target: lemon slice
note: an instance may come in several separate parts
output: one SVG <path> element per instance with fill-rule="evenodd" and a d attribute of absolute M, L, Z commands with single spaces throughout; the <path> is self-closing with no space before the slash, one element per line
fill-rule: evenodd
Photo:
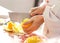
<path fill-rule="evenodd" d="M 13 23 L 12 21 L 8 22 L 6 26 L 5 24 L 4 27 L 6 31 L 13 31 L 13 29 L 12 29 L 14 24 Z"/>

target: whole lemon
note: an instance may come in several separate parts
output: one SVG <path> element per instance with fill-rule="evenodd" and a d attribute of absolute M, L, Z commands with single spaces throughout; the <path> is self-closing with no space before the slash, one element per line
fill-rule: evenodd
<path fill-rule="evenodd" d="M 26 18 L 21 22 L 23 29 L 30 27 L 32 25 L 32 21 L 31 23 L 23 24 L 29 21 L 31 19 L 28 18 Z"/>

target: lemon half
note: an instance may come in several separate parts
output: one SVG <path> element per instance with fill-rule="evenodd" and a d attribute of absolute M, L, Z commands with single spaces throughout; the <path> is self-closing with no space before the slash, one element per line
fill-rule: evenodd
<path fill-rule="evenodd" d="M 37 36 L 30 36 L 32 37 L 28 37 L 25 41 L 24 43 L 41 43 L 42 41 L 42 39 Z"/>

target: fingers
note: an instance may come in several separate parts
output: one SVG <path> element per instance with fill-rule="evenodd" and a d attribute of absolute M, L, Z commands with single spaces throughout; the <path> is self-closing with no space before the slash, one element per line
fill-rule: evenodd
<path fill-rule="evenodd" d="M 30 8 L 32 9 L 28 12 L 30 13 L 36 10 L 38 7 L 33 7 L 35 8 Z"/>
<path fill-rule="evenodd" d="M 36 30 L 37 30 L 40 25 L 40 24 L 36 22 L 32 22 L 34 23 L 28 28 L 23 30 L 25 31 L 25 32 L 29 34 Z"/>
<path fill-rule="evenodd" d="M 36 12 L 38 11 L 33 11 L 35 12 L 30 12 L 32 13 L 29 15 L 34 16 L 39 13 Z"/>
<path fill-rule="evenodd" d="M 35 8 L 30 11 L 30 15 L 33 16 L 38 15 L 36 14 L 40 15 L 39 14 L 41 15 L 43 12 L 43 8 L 39 7 L 38 7 L 36 8 Z"/>
<path fill-rule="evenodd" d="M 32 25 L 29 27 L 23 30 L 25 31 L 25 32 L 29 34 L 38 29 L 40 25 L 44 22 L 43 16 L 39 15 L 35 16 L 33 17 L 35 18 L 31 17 L 34 19 Z M 38 18 L 38 19 L 37 20 L 37 18 Z"/>
<path fill-rule="evenodd" d="M 34 16 L 35 15 L 35 11 L 39 8 L 37 7 L 33 8 L 29 11 L 29 12 L 31 16 Z"/>
<path fill-rule="evenodd" d="M 30 15 L 34 16 L 37 15 L 42 14 L 42 12 L 38 9 L 36 10 L 33 12 L 32 11 Z"/>

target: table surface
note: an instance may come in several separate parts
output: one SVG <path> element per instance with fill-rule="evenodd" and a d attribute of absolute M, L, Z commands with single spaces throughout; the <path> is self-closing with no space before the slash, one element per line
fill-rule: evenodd
<path fill-rule="evenodd" d="M 18 36 L 11 34 L 11 36 L 8 32 L 4 31 L 4 30 L 3 26 L 0 26 L 0 43 L 21 43 L 21 40 Z"/>
<path fill-rule="evenodd" d="M 12 37 L 6 32 L 5 32 L 3 27 L 1 25 L 0 28 L 0 43 L 21 43 L 21 39 L 19 39 L 15 34 L 14 37 Z M 50 40 L 48 40 L 48 43 L 53 42 L 55 41 L 54 40 L 53 38 L 50 42 Z M 45 43 L 47 43 L 46 41 Z M 52 41 L 52 40 L 53 40 L 53 41 Z"/>
<path fill-rule="evenodd" d="M 2 26 L 0 26 L 0 43 L 20 43 L 20 39 L 16 36 L 14 36 L 14 38 L 10 36 L 9 35 L 8 33 L 4 31 Z"/>

